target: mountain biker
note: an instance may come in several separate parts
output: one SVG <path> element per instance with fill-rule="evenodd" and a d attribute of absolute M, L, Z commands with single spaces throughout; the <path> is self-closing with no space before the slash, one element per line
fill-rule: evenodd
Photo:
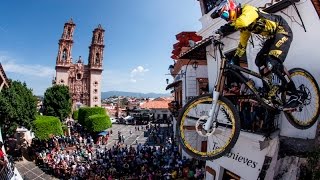
<path fill-rule="evenodd" d="M 285 20 L 281 16 L 267 13 L 247 4 L 242 6 L 234 0 L 222 0 L 220 4 L 216 6 L 211 15 L 213 19 L 220 17 L 228 22 L 228 23 L 220 27 L 215 33 L 223 36 L 240 29 L 240 41 L 235 54 L 231 62 L 239 66 L 239 59 L 245 54 L 246 50 L 247 42 L 251 35 L 251 33 L 258 34 L 268 37 L 259 53 L 256 55 L 255 63 L 258 67 L 261 75 L 266 76 L 270 71 L 281 79 L 282 84 L 281 88 L 290 92 L 290 98 L 284 106 L 284 110 L 290 110 L 296 108 L 299 104 L 299 99 L 301 98 L 294 84 L 285 73 L 283 63 L 288 53 L 293 36 L 291 29 Z M 274 84 L 270 92 L 274 93 L 268 96 L 275 96 L 275 92 L 280 88 Z"/>

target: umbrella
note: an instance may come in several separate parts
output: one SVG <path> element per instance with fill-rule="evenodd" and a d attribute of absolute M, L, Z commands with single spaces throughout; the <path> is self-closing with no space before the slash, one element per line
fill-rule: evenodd
<path fill-rule="evenodd" d="M 109 132 L 107 131 L 103 131 L 101 132 L 97 135 L 104 136 L 105 136 L 109 134 Z"/>

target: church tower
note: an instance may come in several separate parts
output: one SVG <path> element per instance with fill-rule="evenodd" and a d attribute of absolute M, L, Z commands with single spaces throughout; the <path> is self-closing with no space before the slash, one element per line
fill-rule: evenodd
<path fill-rule="evenodd" d="M 63 31 L 61 38 L 59 42 L 58 54 L 56 60 L 56 77 L 52 84 L 64 85 L 68 86 L 72 100 L 73 108 L 75 109 L 81 106 L 101 106 L 101 83 L 103 55 L 104 45 L 104 31 L 100 25 L 93 31 L 93 35 L 91 44 L 89 48 L 88 64 L 85 64 L 81 58 L 81 56 L 73 63 L 72 57 L 73 35 L 76 26 L 71 19 L 71 20 L 65 23 Z"/>
<path fill-rule="evenodd" d="M 70 19 L 69 22 L 65 23 L 63 31 L 61 38 L 58 43 L 59 45 L 58 54 L 56 60 L 56 81 L 55 83 L 61 84 L 68 85 L 68 73 L 69 69 L 72 64 L 72 59 L 71 52 L 72 54 L 73 36 L 74 30 L 76 25 L 74 24 L 72 19 Z"/>
<path fill-rule="evenodd" d="M 103 71 L 102 66 L 103 60 L 104 40 L 104 34 L 105 30 L 102 28 L 100 24 L 99 24 L 97 28 L 94 29 L 91 44 L 89 48 L 89 56 L 88 63 L 90 74 L 90 106 L 101 106 L 101 91 L 102 71 Z"/>

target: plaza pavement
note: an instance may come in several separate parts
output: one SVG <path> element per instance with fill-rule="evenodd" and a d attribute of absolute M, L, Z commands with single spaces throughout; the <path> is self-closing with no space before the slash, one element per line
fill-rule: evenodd
<path fill-rule="evenodd" d="M 120 131 L 122 135 L 125 135 L 125 141 L 123 142 L 129 146 L 131 145 L 136 148 L 136 139 L 138 141 L 137 142 L 143 144 L 146 142 L 147 138 L 148 137 L 144 137 L 144 133 L 146 125 L 143 125 L 143 130 L 141 130 L 142 125 L 129 125 L 117 124 L 113 124 L 109 131 L 109 133 L 111 129 L 113 132 L 109 137 L 107 147 L 110 148 L 116 143 L 118 142 L 118 131 Z M 37 167 L 33 161 L 28 161 L 25 159 L 22 161 L 16 162 L 15 166 L 24 180 L 54 180 L 58 179 L 51 176 L 46 174 L 38 167 Z M 140 131 L 136 131 L 134 127 L 139 127 Z M 132 132 L 131 136 L 130 134 L 130 129 Z"/>

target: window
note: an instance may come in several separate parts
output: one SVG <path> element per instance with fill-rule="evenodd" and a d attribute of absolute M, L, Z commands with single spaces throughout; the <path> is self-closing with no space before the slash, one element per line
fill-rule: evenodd
<path fill-rule="evenodd" d="M 64 49 L 62 55 L 62 60 L 66 61 L 64 60 L 66 60 L 66 56 L 67 52 L 66 54 L 67 51 L 68 50 Z"/>
<path fill-rule="evenodd" d="M 80 74 L 79 72 L 76 76 L 77 81 L 78 80 L 81 80 L 82 76 L 81 72 Z"/>
<path fill-rule="evenodd" d="M 240 176 L 239 176 L 232 172 L 226 169 L 224 169 L 222 180 L 230 180 L 231 179 L 236 180 L 240 180 Z"/>
<path fill-rule="evenodd" d="M 212 176 L 210 177 L 214 180 L 216 179 L 216 171 L 210 167 L 208 166 L 207 165 L 205 169 L 207 170 L 205 171 L 209 173 L 209 177 Z"/>
<path fill-rule="evenodd" d="M 71 35 L 71 28 L 69 26 L 67 33 L 67 39 L 69 39 Z"/>
<path fill-rule="evenodd" d="M 95 64 L 99 65 L 100 63 L 100 57 L 99 53 L 96 53 L 96 57 Z"/>
<path fill-rule="evenodd" d="M 199 88 L 198 91 L 199 94 L 197 95 L 200 95 L 205 94 L 209 92 L 209 89 L 208 78 L 197 78 L 198 88 Z"/>
<path fill-rule="evenodd" d="M 98 101 L 98 97 L 96 95 L 93 100 L 96 102 Z"/>
<path fill-rule="evenodd" d="M 96 82 L 95 80 L 93 84 L 95 85 L 93 86 L 95 86 L 99 85 L 98 84 L 97 80 Z"/>
<path fill-rule="evenodd" d="M 98 43 L 102 42 L 101 41 L 101 33 L 99 33 L 98 36 Z"/>
<path fill-rule="evenodd" d="M 92 91 L 96 94 L 98 91 L 99 90 L 95 89 Z"/>
<path fill-rule="evenodd" d="M 64 82 L 63 78 L 62 80 L 61 78 L 60 83 L 63 84 Z"/>

